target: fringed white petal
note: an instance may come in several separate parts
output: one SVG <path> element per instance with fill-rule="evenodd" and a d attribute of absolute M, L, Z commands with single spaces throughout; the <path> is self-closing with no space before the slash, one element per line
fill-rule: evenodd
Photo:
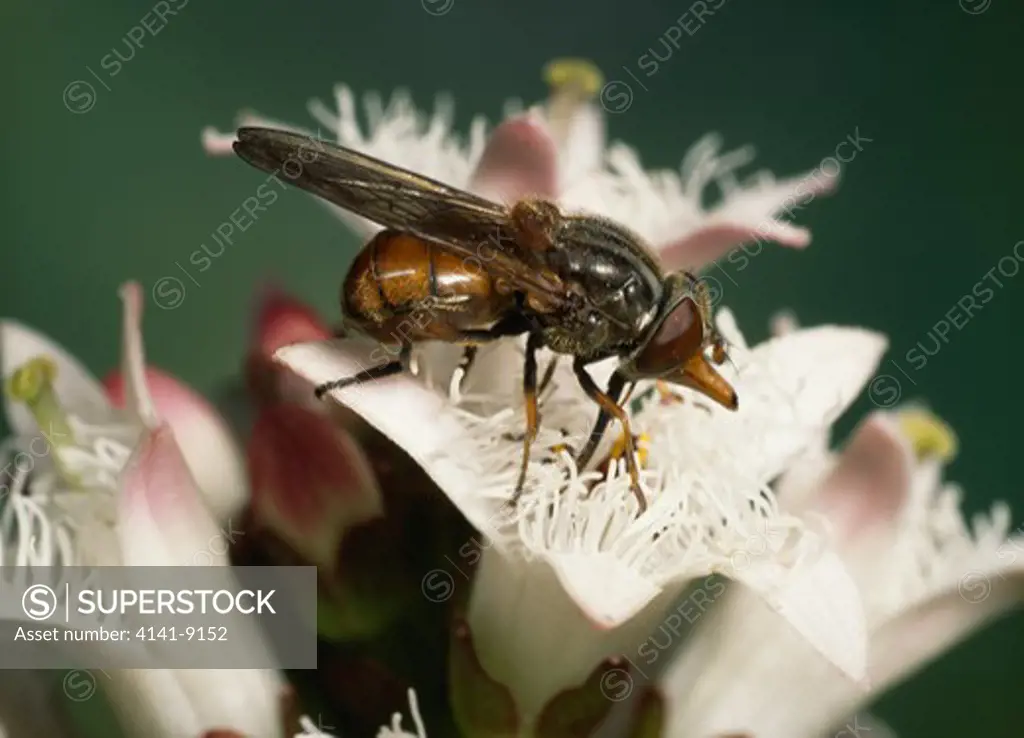
<path fill-rule="evenodd" d="M 666 264 L 674 268 L 696 268 L 721 256 L 742 243 L 753 240 L 772 240 L 788 246 L 800 247 L 809 244 L 810 233 L 776 217 L 783 208 L 794 212 L 818 195 L 829 191 L 836 185 L 835 178 L 823 177 L 819 172 L 778 182 L 768 171 L 759 171 L 740 184 L 736 171 L 751 162 L 755 154 L 751 146 L 721 154 L 722 138 L 716 134 L 709 134 L 692 146 L 683 161 L 679 174 L 666 170 L 645 171 L 636 152 L 623 144 L 615 143 L 608 149 L 604 168 L 583 179 L 574 182 L 563 192 L 562 203 L 569 208 L 600 214 L 627 225 L 661 251 Z M 705 207 L 709 189 L 714 183 L 722 199 L 714 208 Z"/>
<path fill-rule="evenodd" d="M 825 327 L 770 341 L 738 359 L 741 408 L 737 413 L 697 408 L 694 401 L 664 408 L 649 404 L 635 417 L 636 430 L 650 435 L 650 466 L 644 476 L 654 493 L 649 513 L 637 519 L 621 464 L 599 485 L 594 472 L 578 473 L 567 454 L 547 450 L 588 434 L 595 408 L 572 381 L 571 370 L 563 361 L 556 372 L 553 392 L 542 405 L 543 426 L 532 450 L 526 495 L 513 513 L 504 509 L 518 472 L 521 444 L 513 438 L 525 427 L 519 404 L 506 397 L 490 397 L 490 407 L 473 397 L 479 407 L 472 413 L 451 406 L 440 393 L 428 390 L 413 377 L 399 377 L 338 391 L 335 395 L 411 453 L 474 524 L 494 538 L 499 548 L 537 553 L 563 551 L 614 552 L 640 574 L 660 585 L 728 567 L 732 546 L 742 550 L 751 536 L 763 535 L 767 519 L 781 531 L 792 527 L 788 521 L 774 521 L 773 502 L 765 485 L 852 401 L 876 364 L 886 342 L 866 331 Z M 277 356 L 292 369 L 317 383 L 357 374 L 369 364 L 322 344 L 284 348 Z"/>
<path fill-rule="evenodd" d="M 748 733 L 762 738 L 811 737 L 815 728 L 831 725 L 833 715 L 817 714 L 818 692 L 815 685 L 814 699 L 806 699 L 811 682 L 805 675 L 821 680 L 823 674 L 837 681 L 853 682 L 829 665 L 806 639 L 769 608 L 766 602 L 749 590 L 734 587 L 703 619 L 663 678 L 663 688 L 668 697 L 667 736 L 710 736 Z"/>
<path fill-rule="evenodd" d="M 569 208 L 599 213 L 630 227 L 649 242 L 655 244 L 667 241 L 699 225 L 705 214 L 703 203 L 706 188 L 714 181 L 753 159 L 753 151 L 749 148 L 718 156 L 721 138 L 710 134 L 692 146 L 683 161 L 680 175 L 668 170 L 645 171 L 636 151 L 620 142 L 613 143 L 606 153 L 604 168 L 574 185 L 562 194 L 562 203 Z"/>
<path fill-rule="evenodd" d="M 734 578 L 754 591 L 808 642 L 852 680 L 861 681 L 865 677 L 867 654 L 867 638 L 865 618 L 859 590 L 839 557 L 834 552 L 824 551 L 821 555 L 785 571 L 777 564 L 755 562 L 735 572 Z"/>
<path fill-rule="evenodd" d="M 526 493 L 514 510 L 506 505 L 515 482 L 523 445 L 514 438 L 524 427 L 521 402 L 510 396 L 464 397 L 458 407 L 414 377 L 399 376 L 333 393 L 414 457 L 489 541 L 469 606 L 471 623 L 484 666 L 496 679 L 517 686 L 517 699 L 535 710 L 555 692 L 580 681 L 613 649 L 635 645 L 690 579 L 718 571 L 749 583 L 841 667 L 857 674 L 862 668 L 863 624 L 856 616 L 856 595 L 834 561 L 821 557 L 817 537 L 803 533 L 801 521 L 778 513 L 767 484 L 849 404 L 871 374 L 885 346 L 884 338 L 863 330 L 826 327 L 791 334 L 735 355 L 740 411 L 701 410 L 688 394 L 684 404 L 665 407 L 650 403 L 635 416 L 636 431 L 648 434 L 650 460 L 644 476 L 649 492 L 650 510 L 638 518 L 621 459 L 606 478 L 593 471 L 578 472 L 567 453 L 556 448 L 588 433 L 595 407 L 575 385 L 568 362 L 560 362 L 549 394 L 542 399 L 542 430 L 533 446 Z M 355 375 L 370 363 L 356 358 L 355 349 L 318 344 L 286 347 L 276 357 L 314 383 Z M 528 673 L 535 680 L 536 660 L 555 646 L 536 643 L 542 629 L 560 644 L 541 685 L 520 686 Z M 836 596 L 843 617 L 829 622 L 828 595 Z M 555 598 L 562 616 L 552 619 Z"/>
<path fill-rule="evenodd" d="M 934 469 L 924 468 L 915 477 L 908 506 L 892 531 L 894 544 L 877 554 L 874 567 L 868 568 L 861 586 L 870 596 L 866 598 L 873 621 L 871 676 L 879 689 L 887 688 L 911 674 L 991 620 L 1024 603 L 1024 537 L 1010 534 L 1010 511 L 1005 505 L 996 504 L 988 515 L 978 514 L 969 527 L 960 513 L 961 491 L 955 486 L 938 484 Z"/>
<path fill-rule="evenodd" d="M 398 376 L 330 393 L 332 398 L 346 405 L 395 442 L 421 465 L 466 517 L 480 530 L 489 530 L 492 517 L 499 513 L 500 501 L 487 499 L 479 495 L 477 479 L 472 472 L 467 473 L 450 454 L 465 452 L 465 440 L 471 432 L 462 416 L 448 405 L 442 395 L 426 388 L 414 377 Z M 315 385 L 345 377 L 356 375 L 373 364 L 367 359 L 367 352 L 347 342 L 339 347 L 326 342 L 301 344 L 284 347 L 277 352 L 276 359 Z"/>
<path fill-rule="evenodd" d="M 450 95 L 438 95 L 433 113 L 425 115 L 416 108 L 409 93 L 404 90 L 395 91 L 385 107 L 378 93 L 367 93 L 363 99 L 365 125 L 360 122 L 355 95 L 347 86 L 339 85 L 335 89 L 334 110 L 319 100 L 310 101 L 310 112 L 319 124 L 331 132 L 337 143 L 456 187 L 466 188 L 485 147 L 487 122 L 480 116 L 471 122 L 468 140 L 453 134 L 454 102 Z M 329 206 L 341 219 L 364 235 L 376 233 L 380 227 L 334 206 Z"/>
<path fill-rule="evenodd" d="M 760 174 L 760 180 L 755 186 L 730 188 L 721 204 L 710 212 L 711 217 L 733 222 L 741 222 L 759 226 L 764 223 L 779 228 L 783 238 L 777 239 L 785 243 L 789 237 L 797 239 L 790 245 L 799 245 L 806 231 L 774 218 L 781 211 L 796 211 L 806 206 L 815 197 L 832 192 L 838 186 L 839 176 L 827 176 L 819 169 L 804 174 L 778 181 L 766 173 Z"/>
<path fill-rule="evenodd" d="M 953 485 L 942 485 L 939 463 L 931 461 L 920 464 L 911 478 L 903 475 L 905 490 L 887 490 L 901 478 L 883 457 L 896 461 L 908 453 L 902 444 L 887 440 L 892 431 L 878 414 L 865 421 L 841 456 L 832 455 L 814 478 L 815 492 L 798 492 L 789 497 L 805 510 L 827 512 L 836 531 L 847 531 L 836 539 L 848 571 L 853 574 L 864 606 L 868 636 L 867 680 L 862 687 L 838 673 L 770 615 L 746 592 L 730 593 L 714 618 L 715 628 L 700 632 L 669 671 L 665 687 L 673 695 L 672 726 L 685 734 L 751 730 L 766 738 L 792 736 L 816 737 L 916 671 L 983 625 L 1024 602 L 1024 538 L 1008 537 L 1011 516 L 1003 505 L 967 526 L 959 513 L 960 493 Z M 854 464 L 864 464 L 865 483 L 881 473 L 877 490 L 859 489 Z M 855 497 L 846 506 L 829 499 L 844 492 Z M 714 692 L 702 686 L 703 682 L 718 685 Z M 796 702 L 803 706 L 798 712 L 787 708 Z M 814 700 L 800 700 L 813 689 Z M 847 517 L 861 522 L 852 527 Z"/>

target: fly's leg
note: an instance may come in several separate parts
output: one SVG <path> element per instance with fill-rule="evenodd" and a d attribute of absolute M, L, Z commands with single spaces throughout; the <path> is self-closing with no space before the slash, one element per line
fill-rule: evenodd
<path fill-rule="evenodd" d="M 411 361 L 412 345 L 407 343 L 402 345 L 398 360 L 367 369 L 354 376 L 328 382 L 315 387 L 315 395 L 318 399 L 322 399 L 326 393 L 335 390 L 358 385 L 398 374 L 407 369 Z"/>
<path fill-rule="evenodd" d="M 604 406 L 598 403 L 601 408 L 592 430 L 584 446 L 577 456 L 576 461 L 577 468 L 581 470 L 590 462 L 613 415 Z M 611 377 L 605 395 L 610 398 L 617 408 L 626 400 L 621 396 L 626 384 L 625 378 L 616 371 Z M 590 384 L 594 384 L 587 373 Z M 579 369 L 576 376 L 579 377 Z"/>
<path fill-rule="evenodd" d="M 641 514 L 647 510 L 647 502 L 640 486 L 639 469 L 636 458 L 636 448 L 629 421 L 628 415 L 623 407 L 618 404 L 617 399 L 601 391 L 585 368 L 585 363 L 580 359 L 576 359 L 573 364 L 574 372 L 582 388 L 588 396 L 600 406 L 603 412 L 615 418 L 621 425 L 624 435 L 627 468 L 630 478 L 630 488 L 637 500 Z"/>
<path fill-rule="evenodd" d="M 526 428 L 523 440 L 523 450 L 519 476 L 511 502 L 515 505 L 523 492 L 532 443 L 535 439 L 539 429 L 539 416 L 537 394 L 537 364 L 536 353 L 541 344 L 541 334 L 531 333 L 527 341 L 525 362 L 523 387 L 526 417 Z"/>

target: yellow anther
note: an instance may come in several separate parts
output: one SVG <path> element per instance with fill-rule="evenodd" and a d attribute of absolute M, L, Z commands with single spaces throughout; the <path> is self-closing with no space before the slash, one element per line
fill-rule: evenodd
<path fill-rule="evenodd" d="M 648 460 L 648 453 L 649 435 L 645 433 L 633 436 L 634 444 L 637 452 L 638 462 L 641 467 L 645 467 Z M 624 433 L 620 433 L 613 446 L 610 455 L 612 459 L 619 459 L 624 458 L 626 451 L 626 437 Z"/>
<path fill-rule="evenodd" d="M 945 463 L 952 461 L 958 451 L 958 439 L 953 429 L 940 418 L 928 410 L 920 407 L 913 407 L 898 411 L 897 416 L 901 429 L 912 445 L 918 459 L 935 458 Z"/>
<path fill-rule="evenodd" d="M 11 399 L 29 404 L 34 404 L 46 393 L 52 391 L 52 383 L 56 376 L 57 368 L 55 363 L 49 357 L 41 356 L 30 360 L 14 371 L 7 381 L 6 386 L 6 393 Z"/>
<path fill-rule="evenodd" d="M 585 98 L 594 97 L 601 89 L 604 83 L 603 75 L 597 67 L 592 62 L 582 59 L 564 58 L 551 61 L 545 66 L 543 74 L 546 82 L 556 94 L 562 92 L 571 92 Z"/>

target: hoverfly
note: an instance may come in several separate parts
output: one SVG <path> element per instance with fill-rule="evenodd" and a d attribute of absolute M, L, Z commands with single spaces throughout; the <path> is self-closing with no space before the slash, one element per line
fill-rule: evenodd
<path fill-rule="evenodd" d="M 615 222 L 589 214 L 563 214 L 553 202 L 528 198 L 510 205 L 496 203 L 353 151 L 292 132 L 262 128 L 240 128 L 233 151 L 253 167 L 275 174 L 283 170 L 290 183 L 384 227 L 358 254 L 343 283 L 341 301 L 344 325 L 398 349 L 398 359 L 317 387 L 317 394 L 394 375 L 410 367 L 414 342 L 439 341 L 464 345 L 463 378 L 470 368 L 479 345 L 499 338 L 527 334 L 523 386 L 526 422 L 520 471 L 512 502 L 522 495 L 531 446 L 539 429 L 537 353 L 542 347 L 573 358 L 573 371 L 582 389 L 601 408 L 589 439 L 577 456 L 579 467 L 587 465 L 612 417 L 622 425 L 631 490 L 642 512 L 646 509 L 628 416 L 622 405 L 625 390 L 641 379 L 657 379 L 695 389 L 730 410 L 738 407 L 736 392 L 714 367 L 726 360 L 725 345 L 711 323 L 711 300 L 702 282 L 686 271 L 666 274 L 640 238 Z M 613 356 L 622 360 L 603 391 L 585 367 Z M 396 330 L 413 312 L 427 317 L 402 333 Z M 303 162 L 293 177 L 284 166 L 288 161 Z"/>

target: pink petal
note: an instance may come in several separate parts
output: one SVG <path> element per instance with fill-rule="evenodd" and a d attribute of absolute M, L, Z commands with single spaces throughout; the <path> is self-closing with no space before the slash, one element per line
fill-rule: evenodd
<path fill-rule="evenodd" d="M 747 249 L 752 253 L 768 241 L 794 248 L 803 248 L 810 244 L 811 236 L 808 230 L 776 217 L 782 212 L 792 215 L 805 207 L 816 197 L 833 191 L 838 181 L 837 177 L 805 175 L 764 186 L 742 189 L 728 196 L 724 202 L 710 213 L 704 223 L 695 230 L 663 243 L 655 248 L 668 270 L 686 269 L 696 270 L 722 257 L 743 244 L 754 244 Z"/>
<path fill-rule="evenodd" d="M 905 503 L 911 487 L 911 477 L 915 462 L 912 450 L 900 431 L 896 422 L 890 415 L 879 411 L 868 416 L 855 431 L 849 443 L 840 455 L 837 464 L 821 484 L 814 503 L 817 509 L 825 514 L 834 525 L 838 539 L 846 541 L 859 537 L 874 528 L 885 525 L 894 519 Z"/>
<path fill-rule="evenodd" d="M 772 220 L 759 224 L 747 224 L 731 222 L 708 222 L 677 240 L 658 245 L 657 250 L 665 268 L 671 271 L 682 269 L 698 271 L 742 245 L 770 240 L 795 248 L 803 248 L 811 242 L 808 230 Z"/>
<path fill-rule="evenodd" d="M 326 568 L 334 567 L 340 542 L 347 528 L 382 514 L 381 496 L 368 459 L 355 441 L 324 414 L 301 406 L 281 403 L 264 406 L 256 422 L 248 448 L 249 474 L 253 488 L 252 506 L 257 521 L 268 526 L 311 561 Z"/>
<path fill-rule="evenodd" d="M 470 190 L 489 198 L 508 203 L 530 196 L 554 199 L 557 193 L 558 168 L 556 147 L 546 128 L 535 116 L 525 114 L 508 120 L 498 126 L 490 138 L 470 182 Z"/>
<path fill-rule="evenodd" d="M 268 286 L 259 295 L 254 324 L 254 334 L 252 338 L 252 351 L 270 359 L 279 348 L 289 344 L 325 340 L 331 338 L 332 332 L 316 312 L 309 306 L 276 287 Z"/>
<path fill-rule="evenodd" d="M 229 563 L 225 542 L 197 489 L 168 424 L 162 424 L 154 429 L 146 429 L 122 473 L 119 494 L 117 535 L 121 548 L 123 565 L 130 567 L 159 566 L 198 566 L 211 567 L 204 581 L 214 587 L 237 588 L 238 582 Z M 279 674 L 274 669 L 239 669 L 229 672 L 214 670 L 178 670 L 174 681 L 181 691 L 175 690 L 190 708 L 203 729 L 229 725 L 247 735 L 264 735 L 269 725 L 280 725 L 279 695 L 281 686 Z M 255 620 L 234 613 L 224 620 L 234 652 L 273 664 L 274 659 Z M 145 573 L 140 571 L 137 586 L 144 586 Z M 160 714 L 161 719 L 174 721 L 176 717 Z M 229 653 L 226 663 L 235 661 Z M 143 734 L 166 735 L 160 732 Z"/>
<path fill-rule="evenodd" d="M 246 383 L 251 396 L 257 402 L 284 400 L 305 403 L 312 407 L 322 405 L 313 401 L 312 388 L 284 367 L 273 361 L 273 355 L 278 349 L 291 344 L 324 340 L 332 337 L 332 332 L 313 309 L 287 293 L 273 286 L 267 286 L 259 293 L 253 319 L 249 353 L 245 367 Z"/>
<path fill-rule="evenodd" d="M 156 413 L 173 431 L 189 469 L 202 492 L 206 502 L 219 520 L 225 520 L 238 511 L 246 502 L 248 494 L 242 455 L 231 431 L 212 405 L 201 396 L 171 376 L 153 367 L 145 369 L 144 378 Z M 108 398 L 115 406 L 124 407 L 128 384 L 123 373 L 115 372 L 104 380 Z"/>
<path fill-rule="evenodd" d="M 602 109 L 596 105 L 588 103 L 576 107 L 570 118 L 562 123 L 567 126 L 567 130 L 563 136 L 559 137 L 558 148 L 558 164 L 560 175 L 559 191 L 563 193 L 588 176 L 600 170 L 605 154 L 606 143 L 605 122 Z M 549 121 L 554 128 L 562 121 Z"/>
<path fill-rule="evenodd" d="M 202 500 L 169 425 L 165 423 L 144 432 L 139 444 L 122 473 L 120 489 L 118 532 L 125 566 L 181 566 L 194 564 L 197 552 L 206 551 L 216 564 L 228 564 L 226 552 L 210 545 L 220 535 L 210 512 Z"/>
<path fill-rule="evenodd" d="M 717 207 L 709 214 L 714 218 L 759 224 L 779 214 L 785 213 L 792 216 L 811 204 L 818 196 L 832 194 L 838 185 L 840 177 L 828 175 L 819 169 L 783 180 L 753 186 L 733 192 Z"/>

